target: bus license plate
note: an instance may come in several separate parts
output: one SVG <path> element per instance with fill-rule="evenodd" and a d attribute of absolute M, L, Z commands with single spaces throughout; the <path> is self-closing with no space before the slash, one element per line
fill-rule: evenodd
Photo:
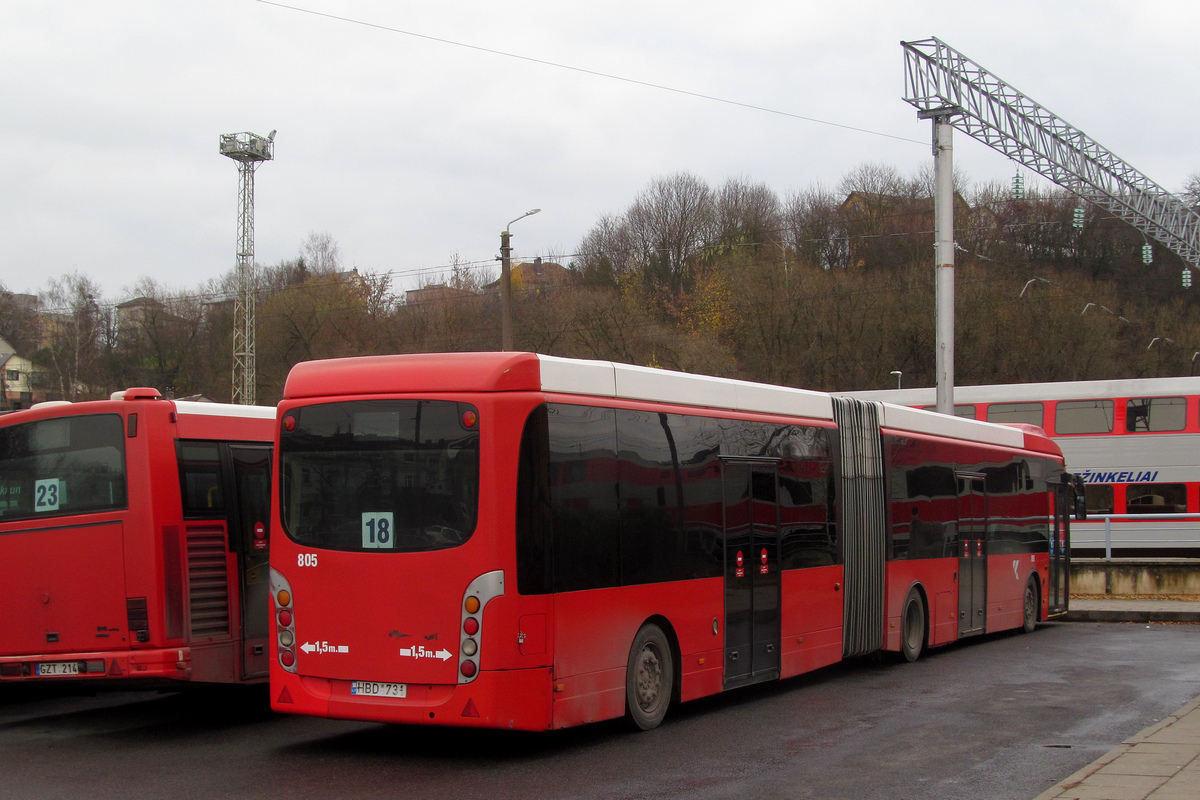
<path fill-rule="evenodd" d="M 407 693 L 407 684 L 362 681 L 351 681 L 351 695 L 357 695 L 400 698 L 405 698 Z"/>
<path fill-rule="evenodd" d="M 39 676 L 48 676 L 79 675 L 79 662 L 48 662 L 35 664 L 35 674 Z"/>

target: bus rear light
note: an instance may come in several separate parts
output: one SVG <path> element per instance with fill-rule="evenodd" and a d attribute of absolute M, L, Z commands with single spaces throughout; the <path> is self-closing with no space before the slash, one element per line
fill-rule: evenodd
<path fill-rule="evenodd" d="M 296 427 L 296 420 L 294 416 L 288 415 L 283 418 L 282 424 L 285 431 L 292 432 Z"/>
<path fill-rule="evenodd" d="M 472 428 L 478 423 L 478 416 L 476 412 L 472 410 L 467 410 L 462 415 L 462 424 L 464 428 Z"/>
<path fill-rule="evenodd" d="M 462 608 L 462 620 L 459 647 L 459 684 L 469 683 L 478 675 L 479 667 L 476 658 L 482 649 L 482 616 L 485 608 L 490 600 L 504 594 L 504 574 L 502 570 L 496 570 L 479 576 L 469 584 L 465 593 Z"/>
<path fill-rule="evenodd" d="M 147 599 L 143 597 L 129 597 L 127 601 L 127 617 L 128 629 L 138 643 L 148 642 L 150 638 Z"/>
<path fill-rule="evenodd" d="M 21 677 L 25 674 L 21 663 L 6 663 L 4 664 L 0 664 L 0 676 L 5 677 Z"/>
<path fill-rule="evenodd" d="M 297 657 L 293 647 L 296 640 L 293 598 L 290 588 L 290 584 L 282 574 L 273 568 L 270 571 L 270 593 L 274 603 L 274 618 L 276 623 L 278 652 L 277 657 L 279 665 L 284 669 L 294 674 L 297 672 Z"/>

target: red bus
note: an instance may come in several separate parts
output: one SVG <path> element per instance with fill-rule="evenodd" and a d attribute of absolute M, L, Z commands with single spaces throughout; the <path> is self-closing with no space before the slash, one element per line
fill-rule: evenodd
<path fill-rule="evenodd" d="M 152 684 L 265 682 L 268 672 L 268 545 L 274 408 L 164 400 L 156 389 L 132 388 L 106 401 L 43 404 L 0 417 L 0 677 L 0 682 L 64 680 Z"/>
<path fill-rule="evenodd" d="M 923 650 L 982 633 L 1034 625 L 1067 610 L 1068 515 L 1074 492 L 1058 448 L 1036 428 L 1001 426 L 805 391 L 610 363 L 511 352 L 366 357 L 302 363 L 291 370 L 281 403 L 270 581 L 276 634 L 271 645 L 271 703 L 277 711 L 364 720 L 545 730 L 623 716 L 644 730 L 658 725 L 670 704 L 804 672 L 880 649 L 916 659 Z"/>
<path fill-rule="evenodd" d="M 970 386 L 955 387 L 955 415 L 1001 423 L 1027 423 L 1046 429 L 1086 487 L 1088 521 L 1072 531 L 1076 555 L 1117 551 L 1126 556 L 1190 556 L 1200 550 L 1200 377 L 1159 378 Z M 914 388 L 847 393 L 853 397 L 928 408 L 935 402 L 935 388 Z"/>

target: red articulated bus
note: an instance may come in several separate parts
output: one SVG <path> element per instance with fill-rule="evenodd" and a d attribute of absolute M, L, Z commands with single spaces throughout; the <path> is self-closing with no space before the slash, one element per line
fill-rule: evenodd
<path fill-rule="evenodd" d="M 0 682 L 62 680 L 153 684 L 265 682 L 268 674 L 268 552 L 274 408 L 164 400 L 156 389 L 132 388 L 106 401 L 42 404 L 0 418 Z"/>
<path fill-rule="evenodd" d="M 273 503 L 271 697 L 277 711 L 362 720 L 543 730 L 627 716 L 642 730 L 658 725 L 670 704 L 805 672 L 851 657 L 886 649 L 907 656 L 972 635 L 1034 625 L 1067 610 L 1068 514 L 1076 491 L 1057 447 L 1036 428 L 1001 426 L 813 392 L 609 363 L 512 352 L 367 357 L 303 363 L 292 369 L 279 410 L 277 502 Z"/>
<path fill-rule="evenodd" d="M 1019 422 L 1039 426 L 1050 434 L 1086 487 L 1088 522 L 1074 528 L 1075 554 L 1119 551 L 1118 555 L 1154 557 L 1194 557 L 1200 549 L 1200 376 L 1136 379 L 968 386 L 954 388 L 956 416 L 1010 424 Z M 929 408 L 936 400 L 934 387 L 846 393 L 856 398 Z"/>

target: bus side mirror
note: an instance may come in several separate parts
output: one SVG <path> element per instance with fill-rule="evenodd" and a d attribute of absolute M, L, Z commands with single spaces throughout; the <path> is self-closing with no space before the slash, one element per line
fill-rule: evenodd
<path fill-rule="evenodd" d="M 1076 520 L 1084 522 L 1087 518 L 1087 500 L 1084 481 L 1082 477 L 1078 475 L 1071 475 L 1070 479 L 1074 500 L 1074 515 Z"/>

